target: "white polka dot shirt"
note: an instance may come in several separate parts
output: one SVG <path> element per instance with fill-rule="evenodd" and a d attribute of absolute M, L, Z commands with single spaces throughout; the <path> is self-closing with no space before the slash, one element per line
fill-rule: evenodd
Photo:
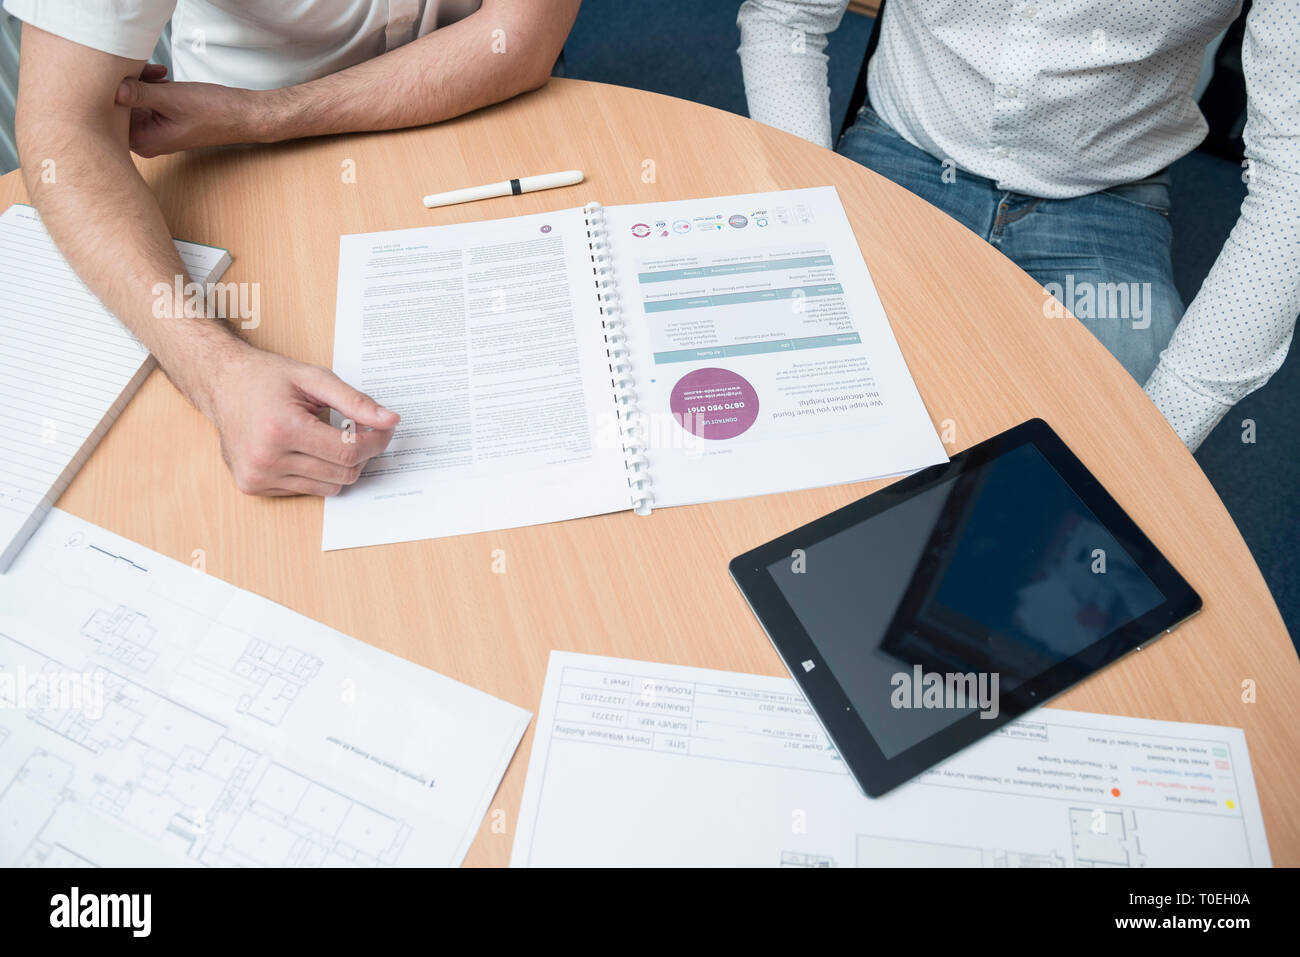
<path fill-rule="evenodd" d="M 1049 198 L 1070 198 L 1148 177 L 1196 147 L 1208 128 L 1192 96 L 1205 48 L 1240 12 L 1241 0 L 1141 0 L 888 0 L 868 81 L 872 107 L 910 143 L 1011 190 Z M 1242 49 L 1249 104 L 1245 131 L 1247 196 L 1229 239 L 1146 385 L 1147 392 L 1187 445 L 1194 450 L 1236 401 L 1265 383 L 1286 357 L 1300 306 L 1300 0 L 1254 0 Z M 740 56 L 751 117 L 824 146 L 832 145 L 825 36 L 839 25 L 848 0 L 747 0 L 740 9 Z"/>

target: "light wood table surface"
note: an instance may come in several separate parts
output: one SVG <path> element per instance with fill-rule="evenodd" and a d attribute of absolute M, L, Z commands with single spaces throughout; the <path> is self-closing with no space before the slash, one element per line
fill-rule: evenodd
<path fill-rule="evenodd" d="M 571 80 L 554 80 L 538 93 L 432 128 L 184 154 L 140 163 L 176 236 L 230 248 L 235 260 L 224 280 L 261 283 L 261 326 L 248 335 L 259 346 L 327 366 L 331 363 L 339 234 L 541 213 L 594 201 L 617 204 L 833 184 L 837 187 L 899 341 L 936 428 L 951 420 L 950 454 L 1034 416 L 1054 427 L 1203 596 L 1205 611 L 1171 635 L 1093 678 L 1055 702 L 1071 709 L 1244 727 L 1274 862 L 1300 865 L 1300 664 L 1278 611 L 1243 540 L 1202 471 L 1137 385 L 1076 320 L 1043 318 L 1043 290 L 990 246 L 905 190 L 828 151 L 744 118 L 655 94 Z M 321 499 L 252 499 L 237 492 L 221 459 L 214 429 L 155 371 L 60 501 L 60 507 L 183 562 L 203 548 L 209 572 L 360 639 L 535 711 L 551 648 L 772 675 L 785 671 L 726 571 L 729 558 L 884 485 L 877 482 L 658 511 L 647 519 L 628 513 L 463 537 L 323 553 Z M 575 187 L 426 211 L 419 200 L 426 193 L 571 167 L 586 170 L 587 181 Z M 506 833 L 493 833 L 488 815 L 467 860 L 476 866 L 508 861 L 533 733 L 530 728 L 492 805 L 506 813 Z M 18 172 L 0 179 L 0 208 L 27 199 Z M 507 573 L 492 573 L 493 550 L 506 550 Z M 1244 680 L 1256 682 L 1257 701 L 1242 702 Z M 1250 470 L 1253 446 L 1242 444 L 1241 468 Z M 355 184 L 341 174 L 354 163 Z"/>

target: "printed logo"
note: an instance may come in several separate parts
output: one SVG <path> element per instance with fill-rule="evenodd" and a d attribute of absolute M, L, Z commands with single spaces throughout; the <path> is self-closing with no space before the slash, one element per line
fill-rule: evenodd
<path fill-rule="evenodd" d="M 51 899 L 50 926 L 54 928 L 130 928 L 134 937 L 148 937 L 151 932 L 151 894 L 81 894 L 78 887 L 73 886 L 68 894 L 56 894 Z"/>
<path fill-rule="evenodd" d="M 679 219 L 673 222 L 673 231 L 680 234 L 688 233 L 691 229 L 691 225 L 688 221 Z"/>
<path fill-rule="evenodd" d="M 639 223 L 632 226 L 631 230 L 634 237 L 640 238 L 644 238 L 650 235 L 651 230 L 649 225 L 643 223 Z"/>
<path fill-rule="evenodd" d="M 748 224 L 748 220 L 744 215 L 738 214 L 734 214 L 729 218 L 728 223 L 734 228 L 739 229 L 743 228 Z"/>
<path fill-rule="evenodd" d="M 552 230 L 552 226 L 548 224 L 540 226 L 541 233 L 546 234 L 550 233 Z"/>

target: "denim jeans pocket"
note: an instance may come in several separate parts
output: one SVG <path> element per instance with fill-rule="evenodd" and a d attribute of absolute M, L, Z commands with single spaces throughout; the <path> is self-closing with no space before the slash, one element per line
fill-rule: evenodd
<path fill-rule="evenodd" d="M 853 126 L 861 125 L 880 132 L 885 132 L 897 135 L 891 126 L 885 122 L 868 102 L 863 105 L 858 113 Z"/>
<path fill-rule="evenodd" d="M 868 102 L 859 111 L 854 121 L 838 140 L 835 147 L 837 151 L 850 155 L 863 153 L 868 143 L 873 142 L 878 146 L 885 144 L 904 143 L 903 138 L 875 112 Z"/>
<path fill-rule="evenodd" d="M 1135 206 L 1154 211 L 1168 218 L 1170 209 L 1169 188 L 1162 182 L 1139 182 L 1125 184 L 1101 191 L 1102 195 L 1109 196 Z"/>

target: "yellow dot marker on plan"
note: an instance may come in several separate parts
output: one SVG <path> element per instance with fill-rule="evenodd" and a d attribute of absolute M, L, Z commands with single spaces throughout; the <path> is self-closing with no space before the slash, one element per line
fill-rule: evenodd
<path fill-rule="evenodd" d="M 1235 809 L 1235 802 L 1229 798 L 1226 802 L 1227 808 L 1231 809 Z"/>

